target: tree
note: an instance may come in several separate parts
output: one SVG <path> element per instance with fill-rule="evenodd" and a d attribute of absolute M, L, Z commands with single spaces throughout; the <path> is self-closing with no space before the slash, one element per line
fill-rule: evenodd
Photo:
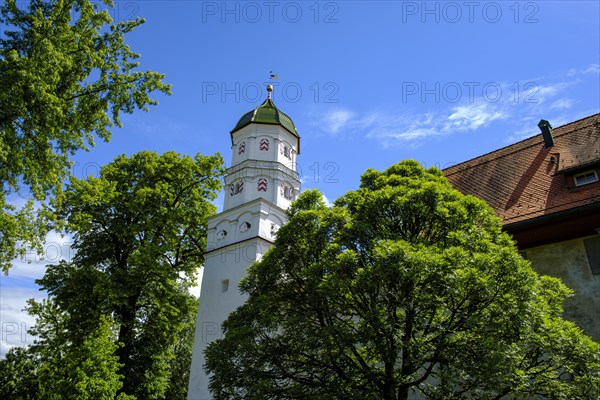
<path fill-rule="evenodd" d="M 174 400 L 178 399 L 182 400 L 186 400 L 187 396 L 193 349 L 197 310 L 198 310 L 198 298 L 188 294 L 189 310 L 185 315 L 185 320 L 180 321 L 180 330 L 173 348 L 173 356 L 169 365 L 169 374 L 170 379 L 166 391 L 164 395 L 164 399 Z"/>
<path fill-rule="evenodd" d="M 19 7 L 15 0 L 7 0 L 0 5 L 0 24 L 6 27 L 5 35 L 0 39 L 0 181 L 2 185 L 0 196 L 0 265 L 6 273 L 12 259 L 25 251 L 28 246 L 39 248 L 48 227 L 43 217 L 50 215 L 35 212 L 33 200 L 42 201 L 50 194 L 58 194 L 71 166 L 69 159 L 78 149 L 88 150 L 94 143 L 94 135 L 104 140 L 109 140 L 112 126 L 121 126 L 120 113 L 133 113 L 136 108 L 147 110 L 147 106 L 157 104 L 149 95 L 153 90 L 169 94 L 170 86 L 162 83 L 163 75 L 150 71 L 137 71 L 139 55 L 131 51 L 125 42 L 124 36 L 145 21 L 139 19 L 114 23 L 108 12 L 90 0 L 30 0 L 26 10 Z M 33 198 L 21 208 L 7 200 L 7 196 L 22 189 L 27 188 Z M 101 0 L 105 5 L 112 6 L 112 0 Z"/>
<path fill-rule="evenodd" d="M 260 261 L 253 264 L 239 287 L 249 296 L 247 302 L 230 315 L 223 325 L 224 337 L 210 344 L 206 352 L 208 372 L 212 373 L 210 388 L 216 399 L 406 399 L 417 392 L 431 399 L 479 398 L 496 399 L 543 395 L 558 399 L 596 399 L 600 394 L 600 348 L 573 324 L 560 318 L 562 300 L 571 293 L 558 279 L 537 276 L 516 249 L 510 237 L 502 231 L 500 221 L 482 200 L 456 192 L 437 168 L 424 169 L 414 161 L 404 161 L 382 172 L 369 170 L 362 176 L 360 188 L 339 198 L 331 209 L 325 206 L 318 191 L 305 191 L 288 211 L 289 222 L 279 230 L 275 245 Z"/>
<path fill-rule="evenodd" d="M 114 353 L 118 346 L 111 328 L 111 320 L 101 315 L 96 329 L 75 342 L 71 341 L 65 325 L 67 317 L 52 300 L 39 302 L 30 299 L 28 313 L 36 317 L 36 326 L 28 332 L 36 337 L 35 343 L 27 349 L 19 347 L 11 349 L 7 354 L 6 359 L 0 361 L 0 397 L 18 400 L 38 399 L 43 400 L 68 399 L 79 400 L 103 399 L 136 400 L 132 396 L 117 395 L 122 386 L 122 375 L 118 374 L 119 369 L 118 358 Z"/>
<path fill-rule="evenodd" d="M 192 341 L 191 325 L 197 310 L 197 302 L 187 291 L 195 283 L 198 266 L 202 265 L 206 241 L 207 218 L 216 212 L 216 207 L 212 203 L 221 187 L 223 160 L 220 155 L 191 157 L 169 152 L 159 155 L 145 150 L 128 157 L 120 156 L 100 169 L 99 176 L 77 179 L 73 177 L 61 196 L 52 202 L 61 204 L 57 217 L 66 221 L 66 230 L 73 234 L 73 247 L 76 252 L 72 261 L 49 266 L 44 277 L 37 281 L 64 314 L 64 327 L 69 342 L 82 346 L 81 339 L 98 330 L 102 316 L 112 316 L 117 336 L 115 341 L 123 345 L 115 350 L 124 385 L 119 392 L 143 399 L 161 399 L 168 393 L 182 393 L 168 385 L 181 383 L 174 374 L 190 368 L 180 364 L 191 357 L 191 343 L 180 343 L 183 339 Z"/>
<path fill-rule="evenodd" d="M 39 387 L 39 382 L 34 374 L 35 365 L 30 354 L 26 348 L 17 346 L 10 349 L 6 354 L 4 359 L 0 359 L 0 398 L 6 399 L 25 400 L 33 400 L 38 399 Z"/>

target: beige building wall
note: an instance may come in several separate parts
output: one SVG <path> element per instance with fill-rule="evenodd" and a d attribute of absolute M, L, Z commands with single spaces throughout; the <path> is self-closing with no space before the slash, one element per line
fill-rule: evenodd
<path fill-rule="evenodd" d="M 560 278 L 565 284 L 575 292 L 574 296 L 566 300 L 564 304 L 564 318 L 574 322 L 588 335 L 596 342 L 600 342 L 600 274 L 593 275 L 584 240 L 599 237 L 599 235 L 586 237 L 530 248 L 522 251 L 523 256 L 531 262 L 534 269 L 541 274 Z"/>

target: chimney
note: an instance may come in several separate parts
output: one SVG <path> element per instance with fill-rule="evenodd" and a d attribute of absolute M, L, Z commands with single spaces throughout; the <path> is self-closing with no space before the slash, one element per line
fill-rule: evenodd
<path fill-rule="evenodd" d="M 552 134 L 552 128 L 549 122 L 545 120 L 542 119 L 538 124 L 543 136 L 545 147 L 545 148 L 549 148 L 554 146 L 554 140 Z"/>

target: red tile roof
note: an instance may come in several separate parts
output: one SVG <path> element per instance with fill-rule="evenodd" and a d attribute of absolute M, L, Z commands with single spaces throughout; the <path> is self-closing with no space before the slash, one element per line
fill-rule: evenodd
<path fill-rule="evenodd" d="M 546 148 L 541 134 L 443 170 L 446 176 L 455 188 L 466 194 L 472 194 L 486 201 L 503 220 L 505 225 L 600 202 L 600 181 L 576 188 L 573 181 L 573 173 L 594 169 L 600 177 L 600 113 L 579 120 L 553 129 L 554 147 Z"/>

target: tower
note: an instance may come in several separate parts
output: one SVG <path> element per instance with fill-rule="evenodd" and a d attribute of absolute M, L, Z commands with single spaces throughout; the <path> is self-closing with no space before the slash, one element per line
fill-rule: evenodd
<path fill-rule="evenodd" d="M 298 195 L 300 187 L 299 177 L 296 171 L 296 157 L 300 151 L 300 138 L 292 120 L 275 106 L 271 98 L 272 86 L 267 87 L 269 95 L 267 99 L 258 107 L 242 116 L 231 132 L 232 148 L 232 161 L 225 177 L 225 197 L 223 211 L 209 219 L 207 245 L 193 350 L 188 395 L 189 400 L 212 400 L 208 388 L 209 378 L 204 371 L 204 351 L 210 342 L 222 336 L 221 325 L 228 315 L 245 302 L 246 297 L 239 292 L 238 286 L 249 265 L 260 258 L 273 244 L 278 228 L 287 221 L 285 210 Z"/>

